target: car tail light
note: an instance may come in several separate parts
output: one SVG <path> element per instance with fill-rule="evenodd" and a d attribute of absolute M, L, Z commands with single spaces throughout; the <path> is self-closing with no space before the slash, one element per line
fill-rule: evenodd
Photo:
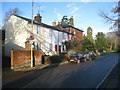
<path fill-rule="evenodd" d="M 77 57 L 73 58 L 76 59 L 77 59 Z"/>

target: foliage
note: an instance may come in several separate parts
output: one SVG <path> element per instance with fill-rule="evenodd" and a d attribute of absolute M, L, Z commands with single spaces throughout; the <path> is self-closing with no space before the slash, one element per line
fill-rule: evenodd
<path fill-rule="evenodd" d="M 13 8 L 15 9 L 10 9 L 5 13 L 4 22 L 6 22 L 12 14 L 20 15 L 21 13 L 21 11 L 17 8 Z"/>
<path fill-rule="evenodd" d="M 67 50 L 71 49 L 71 41 L 65 41 L 65 43 L 64 43 L 66 46 Z"/>
<path fill-rule="evenodd" d="M 91 51 L 95 51 L 95 46 L 94 42 L 91 42 L 88 38 L 88 37 L 84 35 L 83 38 L 82 42 L 81 40 L 82 46 L 82 51 L 91 50 Z"/>
<path fill-rule="evenodd" d="M 76 39 L 74 39 L 74 41 L 72 43 L 72 47 L 75 49 L 78 45 L 78 43 Z"/>
<path fill-rule="evenodd" d="M 118 35 L 117 37 L 116 32 L 111 32 L 107 33 L 107 39 L 109 43 L 109 48 L 112 49 L 112 50 L 117 48 L 118 44 Z"/>
<path fill-rule="evenodd" d="M 68 40 L 70 41 L 65 41 L 65 44 L 67 48 L 67 50 L 73 50 L 77 52 L 78 52 L 82 49 L 80 48 L 81 46 L 80 42 L 75 39 L 73 40 L 75 41 L 72 41 Z"/>
<path fill-rule="evenodd" d="M 30 42 L 28 37 L 25 42 L 25 43 L 29 43 Z"/>
<path fill-rule="evenodd" d="M 87 32 L 87 37 L 92 43 L 94 41 L 92 35 L 93 30 L 92 29 L 91 27 L 88 27 Z"/>
<path fill-rule="evenodd" d="M 61 23 L 62 24 L 69 24 L 69 18 L 68 20 L 67 16 L 63 16 Z"/>
<path fill-rule="evenodd" d="M 90 50 L 95 52 L 96 51 L 95 48 L 96 50 L 94 40 L 90 40 L 87 36 L 83 35 L 83 40 L 81 41 L 82 45 L 82 51 Z"/>
<path fill-rule="evenodd" d="M 108 42 L 107 38 L 106 38 L 104 33 L 102 32 L 98 32 L 98 34 L 96 36 L 95 45 L 98 50 L 100 50 L 108 47 Z"/>

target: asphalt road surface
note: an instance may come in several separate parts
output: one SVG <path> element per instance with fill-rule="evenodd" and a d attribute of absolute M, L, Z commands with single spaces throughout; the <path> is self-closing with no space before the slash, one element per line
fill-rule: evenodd
<path fill-rule="evenodd" d="M 106 76 L 113 67 L 114 66 L 118 63 L 118 54 L 116 53 L 108 53 L 103 56 L 100 56 L 95 59 L 95 60 L 83 62 L 79 64 L 74 63 L 70 63 L 58 66 L 56 66 L 40 70 L 34 71 L 28 75 L 24 77 L 9 83 L 3 86 L 3 88 L 96 88 Z"/>

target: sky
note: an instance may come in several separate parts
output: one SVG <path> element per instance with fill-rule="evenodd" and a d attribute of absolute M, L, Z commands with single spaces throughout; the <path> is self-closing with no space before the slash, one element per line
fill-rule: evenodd
<path fill-rule="evenodd" d="M 102 32 L 106 33 L 111 31 L 109 29 L 111 25 L 104 20 L 104 19 L 99 16 L 99 12 L 100 10 L 105 12 L 107 15 L 111 15 L 111 9 L 117 5 L 117 2 L 90 2 L 90 0 L 86 0 L 86 2 L 74 2 L 75 0 L 71 2 L 36 2 L 35 0 L 34 5 L 33 11 L 33 16 L 36 16 L 39 11 L 42 17 L 42 23 L 49 24 L 47 25 L 52 25 L 52 23 L 55 19 L 56 22 L 60 22 L 63 16 L 66 15 L 69 19 L 72 15 L 74 19 L 74 26 L 82 30 L 83 30 L 85 35 L 87 34 L 87 28 L 90 26 L 93 30 L 93 37 L 95 37 L 95 36 L 98 32 Z M 10 9 L 19 8 L 21 12 L 21 16 L 31 19 L 32 17 L 32 2 L 6 2 L 2 1 L 2 5 L 0 4 L 2 8 L 2 25 L 4 25 L 3 18 L 4 20 L 5 12 L 6 12 Z"/>

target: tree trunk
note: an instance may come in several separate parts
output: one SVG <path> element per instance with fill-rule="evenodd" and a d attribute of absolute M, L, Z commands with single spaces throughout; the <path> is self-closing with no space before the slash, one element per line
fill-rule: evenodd
<path fill-rule="evenodd" d="M 112 45 L 113 47 L 112 43 L 110 46 L 110 50 L 112 50 Z"/>

